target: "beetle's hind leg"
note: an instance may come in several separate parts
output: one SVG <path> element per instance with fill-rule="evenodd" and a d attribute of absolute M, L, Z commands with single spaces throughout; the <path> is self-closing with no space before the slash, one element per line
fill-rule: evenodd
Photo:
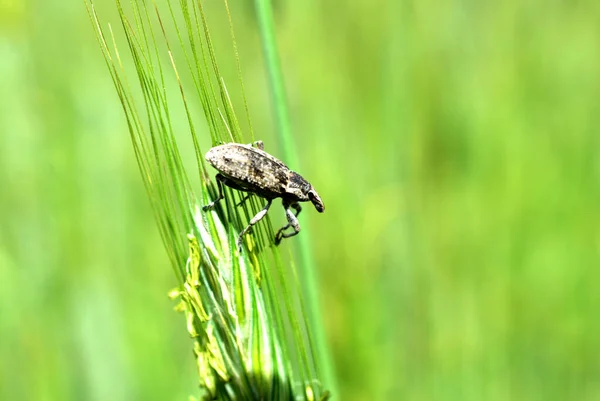
<path fill-rule="evenodd" d="M 211 209 L 215 206 L 217 202 L 224 198 L 223 184 L 224 185 L 236 190 L 246 192 L 247 190 L 226 177 L 219 173 L 215 177 L 217 181 L 219 193 L 217 199 L 209 204 L 203 207 L 203 212 Z M 252 194 L 250 191 L 247 195 L 242 198 L 240 202 L 235 205 L 240 207 L 245 201 L 249 199 Z"/>
<path fill-rule="evenodd" d="M 240 233 L 237 241 L 237 245 L 238 249 L 241 249 L 243 236 L 257 223 L 266 216 L 267 213 L 272 203 L 272 199 L 268 199 L 266 204 L 264 208 L 253 217 L 250 221 L 247 227 Z"/>
<path fill-rule="evenodd" d="M 217 203 L 218 202 L 224 198 L 224 195 L 223 186 L 225 179 L 226 181 L 225 177 L 220 174 L 217 174 L 215 178 L 216 178 L 218 189 L 218 197 L 212 202 L 207 205 L 203 206 L 202 210 L 205 211 L 211 210 Z"/>
<path fill-rule="evenodd" d="M 302 209 L 298 203 L 289 204 L 285 201 L 283 205 L 286 213 L 286 217 L 288 221 L 288 224 L 280 229 L 277 233 L 275 237 L 275 244 L 279 246 L 279 244 L 283 238 L 288 238 L 297 235 L 300 231 L 300 226 L 297 217 L 300 213 Z M 288 233 L 283 232 L 290 227 L 294 228 L 294 232 Z M 290 207 L 297 211 L 295 215 L 290 209 Z"/>
<path fill-rule="evenodd" d="M 252 195 L 252 193 L 249 193 L 243 197 L 236 205 L 238 207 L 244 204 Z"/>

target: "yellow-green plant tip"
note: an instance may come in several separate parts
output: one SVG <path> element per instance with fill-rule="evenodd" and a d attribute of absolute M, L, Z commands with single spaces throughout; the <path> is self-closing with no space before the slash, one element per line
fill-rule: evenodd
<path fill-rule="evenodd" d="M 209 395 L 213 397 L 216 395 L 216 380 L 209 362 L 209 358 L 208 353 L 200 350 L 200 346 L 197 342 L 194 349 L 197 360 L 198 373 L 200 380 L 200 385 L 205 388 Z"/>
<path fill-rule="evenodd" d="M 226 368 L 226 364 L 220 347 L 220 341 L 215 337 L 214 332 L 213 326 L 209 325 L 206 332 L 207 338 L 207 349 L 209 358 L 208 359 L 210 365 L 215 372 L 219 375 L 222 380 L 227 381 L 230 379 L 230 375 L 228 373 Z"/>
<path fill-rule="evenodd" d="M 188 261 L 186 265 L 186 281 L 188 281 L 190 285 L 195 286 L 199 285 L 199 269 L 201 257 L 200 254 L 200 249 L 197 238 L 192 234 L 188 234 L 189 248 L 190 255 Z"/>
<path fill-rule="evenodd" d="M 184 310 L 184 311 L 186 319 L 186 327 L 189 334 L 191 338 L 195 339 L 201 335 L 201 333 L 196 330 L 196 324 L 197 318 L 187 304 Z"/>

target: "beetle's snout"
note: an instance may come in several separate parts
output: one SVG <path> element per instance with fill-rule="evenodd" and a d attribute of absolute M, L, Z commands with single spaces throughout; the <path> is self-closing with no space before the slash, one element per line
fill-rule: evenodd
<path fill-rule="evenodd" d="M 323 213 L 325 208 L 323 202 L 317 193 L 314 189 L 311 189 L 308 194 L 308 196 L 310 200 L 313 204 L 318 212 Z"/>

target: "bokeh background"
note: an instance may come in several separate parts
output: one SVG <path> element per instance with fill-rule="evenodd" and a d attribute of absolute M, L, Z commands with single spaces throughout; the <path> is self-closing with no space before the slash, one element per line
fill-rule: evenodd
<path fill-rule="evenodd" d="M 301 220 L 310 230 L 320 277 L 322 308 L 341 387 L 337 400 L 600 400 L 600 130 L 600 2 L 593 0 L 568 1 L 362 1 L 280 0 L 275 2 L 278 36 L 302 172 L 319 191 L 328 209 L 322 216 L 308 209 Z M 176 283 L 156 229 L 131 148 L 125 122 L 82 1 L 0 0 L 0 400 L 184 400 L 197 389 L 194 362 L 183 320 L 166 294 Z M 275 155 L 272 119 L 252 2 L 231 1 L 254 128 Z M 214 38 L 224 55 L 229 50 L 227 25 L 214 26 Z M 97 1 L 104 22 L 116 22 L 112 1 Z M 235 66 L 226 61 L 221 67 L 233 74 Z"/>

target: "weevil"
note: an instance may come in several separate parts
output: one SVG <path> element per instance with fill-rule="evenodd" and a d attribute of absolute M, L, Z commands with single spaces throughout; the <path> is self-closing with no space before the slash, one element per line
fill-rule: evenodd
<path fill-rule="evenodd" d="M 262 210 L 257 213 L 239 235 L 236 246 L 241 249 L 243 236 L 266 215 L 274 199 L 281 198 L 288 224 L 277 231 L 274 244 L 278 245 L 282 239 L 291 237 L 300 233 L 300 226 L 297 218 L 302 209 L 298 202 L 311 201 L 319 213 L 324 212 L 324 205 L 321 199 L 310 183 L 297 173 L 291 170 L 281 161 L 264 151 L 264 145 L 262 141 L 258 141 L 252 144 L 229 143 L 213 147 L 205 155 L 206 160 L 219 172 L 216 176 L 218 187 L 218 197 L 211 203 L 203 207 L 204 212 L 211 209 L 224 198 L 223 185 L 249 193 L 242 201 L 254 194 L 267 200 L 266 204 Z M 284 232 L 291 227 L 293 232 Z M 295 214 L 290 210 L 294 208 Z"/>

